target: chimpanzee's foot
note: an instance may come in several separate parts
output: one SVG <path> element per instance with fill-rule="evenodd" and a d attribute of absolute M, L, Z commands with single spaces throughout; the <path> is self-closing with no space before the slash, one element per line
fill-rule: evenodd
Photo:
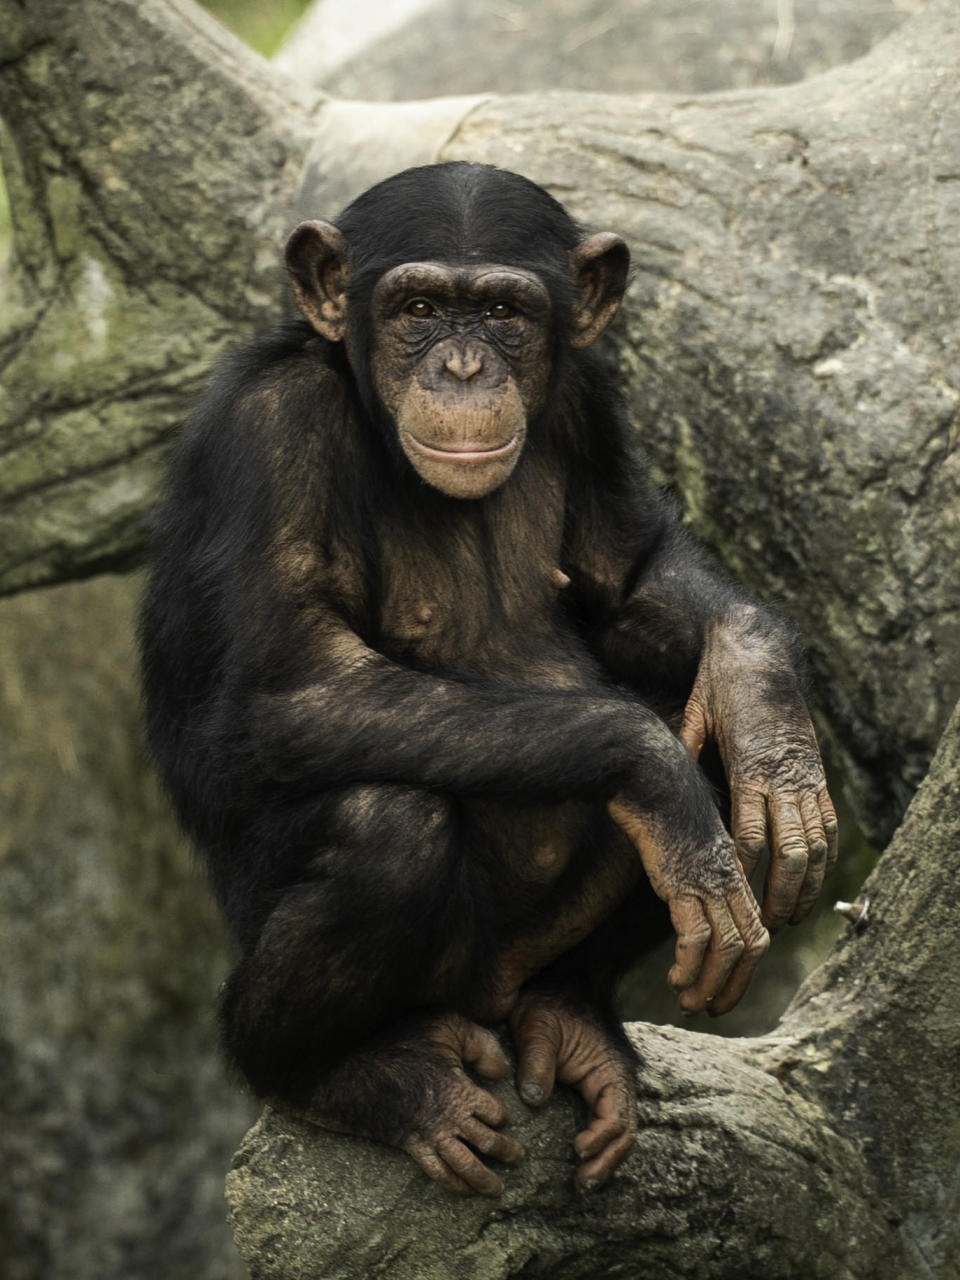
<path fill-rule="evenodd" d="M 517 1053 L 517 1088 L 523 1100 L 538 1107 L 550 1097 L 556 1080 L 576 1088 L 585 1100 L 593 1117 L 589 1126 L 575 1137 L 574 1146 L 581 1163 L 576 1176 L 578 1185 L 586 1191 L 602 1186 L 629 1154 L 635 1142 L 637 1127 L 634 1067 L 623 1048 L 616 1043 L 598 1020 L 556 995 L 534 991 L 523 992 L 510 1020 Z"/>
<path fill-rule="evenodd" d="M 452 1012 L 413 1020 L 393 1037 L 352 1053 L 333 1069 L 324 1072 L 308 1106 L 292 1108 L 323 1127 L 360 1135 L 398 1147 L 408 1153 L 428 1176 L 458 1193 L 500 1194 L 501 1179 L 475 1153 L 512 1164 L 523 1158 L 523 1148 L 515 1139 L 497 1131 L 508 1119 L 507 1107 L 467 1076 L 465 1064 L 487 1079 L 503 1079 L 510 1068 L 494 1035 L 461 1015 Z M 283 1101 L 271 1099 L 275 1106 L 284 1107 Z"/>
<path fill-rule="evenodd" d="M 427 1033 L 434 1068 L 428 1073 L 429 1096 L 419 1113 L 413 1130 L 400 1144 L 430 1177 L 459 1193 L 479 1192 L 488 1195 L 500 1195 L 502 1180 L 479 1159 L 475 1153 L 513 1164 L 525 1155 L 518 1141 L 496 1130 L 508 1120 L 509 1112 L 501 1102 L 470 1079 L 464 1070 L 465 1063 L 487 1079 L 503 1079 L 510 1069 L 495 1035 L 459 1014 L 448 1014 L 430 1023 Z"/>

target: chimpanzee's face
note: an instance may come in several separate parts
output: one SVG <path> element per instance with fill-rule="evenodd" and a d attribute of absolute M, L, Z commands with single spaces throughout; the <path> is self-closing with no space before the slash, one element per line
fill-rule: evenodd
<path fill-rule="evenodd" d="M 453 497 L 478 499 L 507 480 L 522 453 L 528 423 L 543 407 L 549 381 L 551 301 L 546 287 L 532 271 L 498 265 L 450 266 L 433 261 L 398 265 L 381 278 L 372 295 L 372 341 L 370 360 L 375 391 L 394 423 L 405 455 L 425 481 Z"/>
<path fill-rule="evenodd" d="M 562 317 L 541 273 L 525 266 L 483 261 L 476 249 L 454 262 L 438 257 L 387 265 L 350 299 L 351 253 L 345 236 L 333 223 L 310 221 L 299 224 L 288 241 L 285 257 L 300 310 L 318 332 L 331 341 L 344 341 L 356 381 L 367 404 L 377 400 L 394 428 L 403 453 L 420 476 L 433 487 L 460 500 L 481 498 L 507 481 L 522 453 L 530 422 L 544 407 L 551 376 L 551 354 L 560 343 L 576 349 L 588 346 L 602 333 L 616 312 L 625 287 L 629 256 L 623 241 L 612 233 L 599 233 L 582 240 L 571 250 L 560 244 L 546 246 L 553 275 L 564 280 L 567 298 Z M 376 244 L 376 226 L 367 228 L 369 239 Z"/>

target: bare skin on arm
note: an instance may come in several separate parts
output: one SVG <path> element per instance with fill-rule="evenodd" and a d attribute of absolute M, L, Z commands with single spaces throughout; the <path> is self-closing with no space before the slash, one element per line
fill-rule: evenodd
<path fill-rule="evenodd" d="M 695 759 L 708 739 L 717 743 L 729 782 L 732 806 L 732 832 L 738 859 L 748 880 L 762 858 L 769 850 L 770 860 L 762 903 L 762 919 L 770 931 L 803 919 L 810 911 L 837 859 L 838 824 L 828 790 L 813 728 L 797 682 L 776 641 L 753 630 L 749 609 L 731 624 L 710 627 L 694 687 L 687 704 L 679 736 Z"/>

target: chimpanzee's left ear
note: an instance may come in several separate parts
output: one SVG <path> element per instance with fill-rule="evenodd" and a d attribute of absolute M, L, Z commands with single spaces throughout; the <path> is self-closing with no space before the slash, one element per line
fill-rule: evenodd
<path fill-rule="evenodd" d="M 333 342 L 343 340 L 346 328 L 346 288 L 349 271 L 348 247 L 342 233 L 332 223 L 316 220 L 301 222 L 290 235 L 285 250 L 286 264 L 292 287 L 301 312 L 319 333 Z"/>
<path fill-rule="evenodd" d="M 571 255 L 571 269 L 577 289 L 573 312 L 571 345 L 576 348 L 587 348 L 602 334 L 617 312 L 625 290 L 630 259 L 628 247 L 623 239 L 611 232 L 601 232 L 589 236 L 578 245 Z"/>

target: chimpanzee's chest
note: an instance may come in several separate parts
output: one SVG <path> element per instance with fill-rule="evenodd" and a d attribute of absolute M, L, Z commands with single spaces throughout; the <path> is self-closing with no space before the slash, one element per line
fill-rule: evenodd
<path fill-rule="evenodd" d="M 391 658 L 431 668 L 477 672 L 520 683 L 570 688 L 589 686 L 593 664 L 568 620 L 563 594 L 570 581 L 562 569 L 562 515 L 547 505 L 537 520 L 492 519 L 489 512 L 465 511 L 460 521 L 411 534 L 410 530 L 383 540 L 379 647 Z"/>

